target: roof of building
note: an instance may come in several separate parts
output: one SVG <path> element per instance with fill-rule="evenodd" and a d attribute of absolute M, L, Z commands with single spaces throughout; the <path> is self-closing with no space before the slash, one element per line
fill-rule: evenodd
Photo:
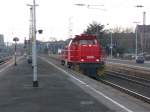
<path fill-rule="evenodd" d="M 150 25 L 138 25 L 137 28 L 138 32 L 149 32 L 150 34 Z"/>

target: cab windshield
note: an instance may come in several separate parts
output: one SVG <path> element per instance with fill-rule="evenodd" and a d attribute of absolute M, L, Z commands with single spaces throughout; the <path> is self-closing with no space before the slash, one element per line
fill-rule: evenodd
<path fill-rule="evenodd" d="M 79 43 L 81 45 L 90 45 L 88 44 L 92 45 L 95 45 L 97 41 L 95 40 L 80 40 Z"/>

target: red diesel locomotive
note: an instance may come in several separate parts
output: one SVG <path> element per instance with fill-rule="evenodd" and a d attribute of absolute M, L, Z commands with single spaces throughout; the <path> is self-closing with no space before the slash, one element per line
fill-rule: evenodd
<path fill-rule="evenodd" d="M 69 67 L 67 68 L 72 68 L 76 70 L 77 71 L 82 72 L 91 76 L 103 75 L 101 74 L 103 73 L 105 66 L 105 57 L 103 50 L 98 41 L 96 37 L 97 36 L 91 35 L 87 35 L 84 34 L 80 35 L 76 35 L 70 42 L 62 51 L 61 56 L 61 63 L 62 65 L 66 65 Z"/>

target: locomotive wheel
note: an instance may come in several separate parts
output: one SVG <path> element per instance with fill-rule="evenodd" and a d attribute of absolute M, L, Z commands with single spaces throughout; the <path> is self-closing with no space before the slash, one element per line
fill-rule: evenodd
<path fill-rule="evenodd" d="M 103 76 L 106 68 L 104 64 L 103 66 L 102 66 L 99 68 L 97 68 L 97 75 L 99 76 Z"/>
<path fill-rule="evenodd" d="M 62 59 L 61 64 L 62 65 L 63 65 L 64 67 L 65 63 Z"/>
<path fill-rule="evenodd" d="M 67 67 L 70 68 L 71 68 L 71 65 L 68 64 Z"/>
<path fill-rule="evenodd" d="M 74 65 L 74 70 L 77 72 L 82 74 L 83 72 L 83 71 L 80 67 L 79 65 Z"/>
<path fill-rule="evenodd" d="M 72 67 L 72 63 L 68 62 L 67 65 L 68 68 L 71 68 Z"/>

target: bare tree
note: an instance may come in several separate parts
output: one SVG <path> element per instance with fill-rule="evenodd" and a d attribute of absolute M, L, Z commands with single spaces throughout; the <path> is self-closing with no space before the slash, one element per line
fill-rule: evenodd
<path fill-rule="evenodd" d="M 112 31 L 114 33 L 133 33 L 134 31 L 132 27 L 127 27 L 125 28 L 121 26 L 117 26 L 113 28 Z"/>

